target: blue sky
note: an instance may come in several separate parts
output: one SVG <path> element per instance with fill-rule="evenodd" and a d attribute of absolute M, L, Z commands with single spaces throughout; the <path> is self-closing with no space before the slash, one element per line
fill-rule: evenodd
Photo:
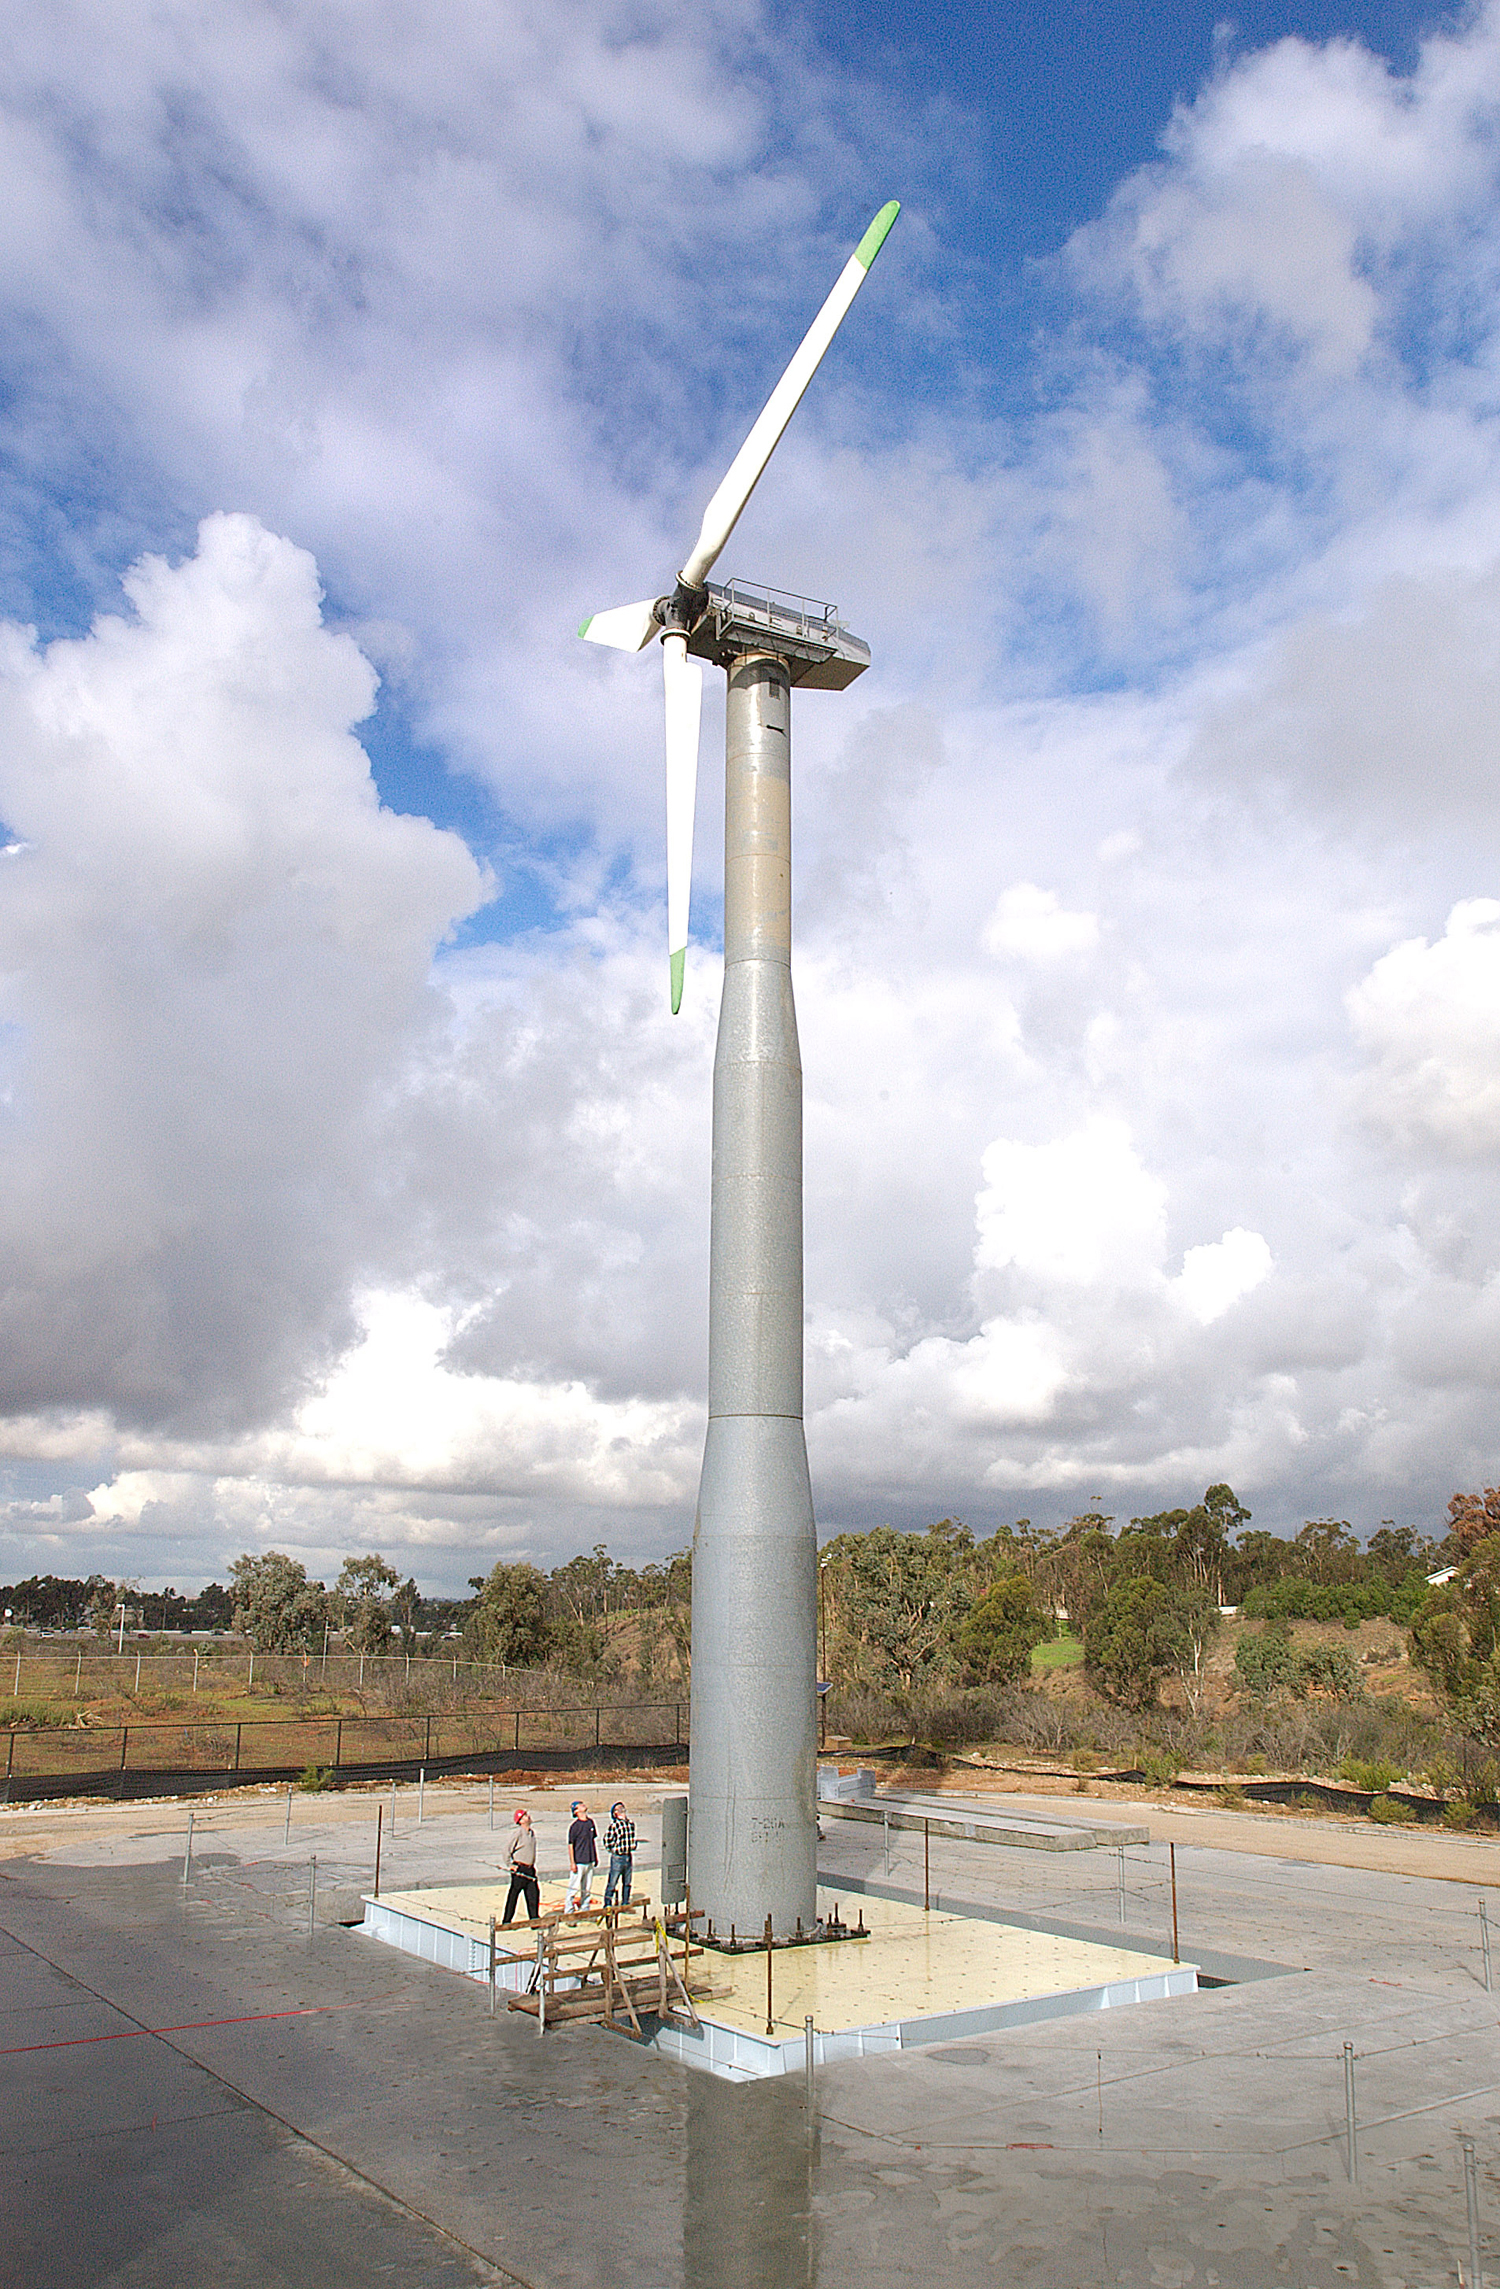
<path fill-rule="evenodd" d="M 1177 103 L 1191 101 L 1217 64 L 1289 36 L 1315 43 L 1351 37 L 1404 73 L 1411 70 L 1423 31 L 1458 21 L 1461 10 L 1386 5 L 1211 8 L 1185 6 L 1035 5 L 977 9 L 942 0 L 919 11 L 882 3 L 853 11 L 832 7 L 786 8 L 779 18 L 789 31 L 803 25 L 841 69 L 962 115 L 972 162 L 945 187 L 945 218 L 965 249 L 1007 281 L 1028 261 L 1055 253 L 1074 229 L 1098 215 L 1121 180 L 1156 157 L 1160 137 Z"/>
<path fill-rule="evenodd" d="M 292 1546 L 320 1571 L 369 1546 L 450 1588 L 498 1554 L 660 1553 L 687 1541 L 702 1431 L 708 1084 L 717 993 L 719 787 L 702 772 L 687 1007 L 665 1011 L 658 670 L 577 643 L 581 616 L 668 586 L 709 493 L 870 213 L 897 194 L 903 214 L 720 566 L 836 601 L 875 657 L 849 695 L 798 701 L 798 991 L 807 1079 L 809 1441 L 822 1526 L 1154 1509 L 1227 1477 L 1262 1522 L 1440 1520 L 1449 1492 L 1496 1475 L 1500 1262 L 1495 624 L 1500 581 L 1497 17 L 1396 11 L 910 11 L 598 0 L 563 17 L 524 0 L 341 10 L 334 80 L 325 7 L 176 4 L 129 22 L 100 0 L 26 22 L 0 80 L 0 190 L 15 225 L 0 258 L 0 702 L 1 1252 L 0 1567 L 207 1578 L 244 1546 Z M 709 679 L 705 762 L 723 722 Z"/>

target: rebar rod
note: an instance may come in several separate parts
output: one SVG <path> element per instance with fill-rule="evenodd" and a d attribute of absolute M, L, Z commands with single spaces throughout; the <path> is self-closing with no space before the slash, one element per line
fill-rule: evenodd
<path fill-rule="evenodd" d="M 1463 2136 L 1460 2141 L 1463 2152 L 1470 2270 L 1470 2289 L 1483 2289 L 1483 2281 L 1478 2202 L 1478 2191 L 1475 2143 L 1471 2136 Z"/>
<path fill-rule="evenodd" d="M 1343 2046 L 1346 2120 L 1346 2160 L 1347 2174 L 1351 2184 L 1358 2182 L 1358 2171 L 1354 2063 L 1354 2047 L 1351 2041 L 1345 2041 Z"/>
<path fill-rule="evenodd" d="M 1173 1963 L 1180 1963 L 1180 1953 L 1178 1927 L 1178 1903 L 1175 1852 L 1175 1841 L 1169 1844 L 1171 1887 Z"/>

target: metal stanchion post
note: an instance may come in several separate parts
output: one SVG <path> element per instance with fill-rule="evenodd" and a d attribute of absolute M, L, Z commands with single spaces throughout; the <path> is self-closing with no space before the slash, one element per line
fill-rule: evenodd
<path fill-rule="evenodd" d="M 883 1815 L 884 1876 L 888 1881 L 890 1873 L 890 1837 L 889 1814 L 886 1810 Z"/>
<path fill-rule="evenodd" d="M 1487 1915 L 1487 1903 L 1482 1894 L 1479 1901 L 1479 1912 L 1483 1965 L 1484 1985 L 1487 1992 L 1492 1992 L 1492 1971 L 1490 1934 Z"/>
<path fill-rule="evenodd" d="M 489 1829 L 493 1832 L 494 1822 L 494 1777 L 491 1773 L 488 1784 L 488 1821 Z"/>
<path fill-rule="evenodd" d="M 424 1816 L 425 1766 L 419 1767 L 419 1785 L 418 1824 L 422 1823 Z"/>
<path fill-rule="evenodd" d="M 373 1898 L 379 1899 L 380 1868 L 384 1807 L 383 1803 L 377 1806 L 377 1830 L 374 1871 Z"/>
<path fill-rule="evenodd" d="M 289 1844 L 293 1797 L 293 1787 L 289 1785 L 287 1791 L 284 1831 L 284 1844 Z"/>
<path fill-rule="evenodd" d="M 1358 2183 L 1358 2172 L 1354 2064 L 1354 2045 L 1346 2040 L 1343 2046 L 1346 2117 L 1347 2172 L 1350 2183 Z"/>
<path fill-rule="evenodd" d="M 772 1916 L 768 1913 L 765 1922 L 764 1937 L 767 1962 L 766 2001 L 766 2033 L 769 2038 L 774 2032 L 773 1997 L 773 1931 Z"/>
<path fill-rule="evenodd" d="M 924 1911 L 930 1910 L 930 1821 L 924 1817 Z"/>
<path fill-rule="evenodd" d="M 1469 2289 L 1483 2289 L 1483 2279 L 1478 2202 L 1477 2168 L 1474 2139 L 1463 2135 L 1460 2140 L 1464 2162 L 1470 2276 Z"/>
<path fill-rule="evenodd" d="M 193 1691 L 196 1695 L 198 1688 L 198 1677 L 200 1654 L 199 1649 L 195 1649 L 194 1655 Z"/>
<path fill-rule="evenodd" d="M 188 1816 L 185 1856 L 182 1880 L 184 1891 L 188 1887 L 191 1869 L 194 1820 L 194 1814 L 190 1809 Z"/>
<path fill-rule="evenodd" d="M 807 2014 L 804 2023 L 805 2047 L 805 2101 L 809 2136 L 812 2131 L 815 2119 L 815 2105 L 814 2022 L 812 2014 Z"/>
<path fill-rule="evenodd" d="M 396 1782 L 394 1776 L 391 1785 L 391 1806 L 390 1811 L 392 1831 L 394 1835 L 396 1822 Z"/>
<path fill-rule="evenodd" d="M 1180 1952 L 1178 1930 L 1178 1909 L 1175 1855 L 1175 1842 L 1169 1844 L 1171 1883 L 1172 1927 L 1173 1958 L 1174 1964 L 1180 1962 Z"/>
<path fill-rule="evenodd" d="M 1123 1927 L 1126 1922 L 1125 1850 L 1122 1843 L 1117 1849 L 1118 1922 Z"/>
<path fill-rule="evenodd" d="M 311 1856 L 310 1867 L 309 1910 L 309 1931 L 310 1937 L 315 1929 L 317 1869 L 316 1854 Z"/>
<path fill-rule="evenodd" d="M 489 2010 L 491 2016 L 495 2016 L 496 2006 L 497 1959 L 497 1918 L 492 1914 L 489 1919 L 489 1953 L 488 1964 Z"/>

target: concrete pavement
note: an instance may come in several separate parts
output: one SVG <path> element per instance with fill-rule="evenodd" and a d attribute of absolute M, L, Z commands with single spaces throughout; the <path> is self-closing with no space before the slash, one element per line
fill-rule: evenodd
<path fill-rule="evenodd" d="M 549 2289 L 608 2283 L 655 2289 L 881 2289 L 900 2282 L 1039 2288 L 1451 2284 L 1467 2258 L 1459 2131 L 1478 2139 L 1488 2263 L 1500 2263 L 1500 2026 L 1484 1981 L 1473 1882 L 1179 1843 L 1177 1878 L 1184 1955 L 1200 1943 L 1290 1966 L 1285 1975 L 1163 2003 L 824 2070 L 811 2138 L 796 2081 L 738 2088 L 672 2065 L 596 2028 L 538 2037 L 531 2022 L 488 2015 L 484 1990 L 329 1924 L 308 1937 L 305 1878 L 318 1852 L 321 1900 L 350 1914 L 371 1870 L 372 1800 L 298 1798 L 288 1847 L 282 1806 L 256 1796 L 195 1813 L 195 1874 L 181 1886 L 184 1807 L 138 1805 L 0 1816 L 0 2121 L 7 2148 L 0 2282 L 139 2289 L 191 2279 L 319 2286 L 400 2276 L 417 2285 L 500 2278 Z M 1126 1925 L 1117 1924 L 1121 1864 L 1115 1852 L 1036 1854 L 934 1839 L 933 1876 L 944 1900 L 1171 1944 L 1163 1845 L 1126 1851 Z M 451 1880 L 498 1860 L 481 1789 L 430 1790 L 420 1831 L 399 1798 L 393 1885 Z M 884 1883 L 881 1831 L 842 1823 L 822 1848 L 825 1877 Z M 1345 2177 L 1342 2045 L 1356 2045 L 1360 2180 Z M 559 1859 L 570 1789 L 527 1797 L 539 1814 L 544 1866 Z M 921 1837 L 896 1840 L 892 1886 L 920 1885 Z M 649 1836 L 651 1791 L 622 1791 Z"/>

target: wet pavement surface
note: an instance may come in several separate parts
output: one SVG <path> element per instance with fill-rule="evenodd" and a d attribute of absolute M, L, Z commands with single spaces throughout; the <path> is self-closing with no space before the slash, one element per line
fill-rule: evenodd
<path fill-rule="evenodd" d="M 1001 2283 L 1029 2288 L 1451 2284 L 1469 2267 L 1460 2132 L 1477 2139 L 1485 2262 L 1500 2272 L 1500 2023 L 1483 1979 L 1472 1885 L 1179 1846 L 1182 1940 L 1289 1966 L 1284 1973 L 1198 1995 L 824 2070 L 810 2122 L 799 2078 L 740 2087 L 679 2067 L 597 2027 L 538 2034 L 531 2020 L 488 2012 L 486 1989 L 307 1915 L 311 1856 L 318 1854 L 318 1917 L 358 1914 L 374 1807 L 298 1801 L 291 1843 L 273 1806 L 257 1798 L 198 1811 L 192 1879 L 182 1884 L 184 1810 L 163 1804 L 50 1816 L 45 1833 L 11 1829 L 0 1869 L 0 2282 L 72 2289 L 238 2281 L 312 2289 L 399 2279 L 420 2289 L 470 2281 L 738 2289 Z M 1096 1929 L 1117 1922 L 1122 1868 L 1115 1853 L 1039 1854 L 933 1840 L 933 1868 L 944 1898 Z M 492 1867 L 500 1849 L 477 1797 L 433 1792 L 421 1830 L 402 1820 L 392 1881 L 448 1882 Z M 1124 1871 L 1130 1942 L 1164 1945 L 1165 1857 L 1156 1845 L 1130 1853 Z M 826 1874 L 910 1888 L 913 1849 L 886 1874 L 881 1832 L 847 1827 L 825 1844 Z M 1343 2042 L 1356 2045 L 1358 2182 L 1346 2173 Z M 566 1802 L 541 1805 L 544 1866 Z"/>

